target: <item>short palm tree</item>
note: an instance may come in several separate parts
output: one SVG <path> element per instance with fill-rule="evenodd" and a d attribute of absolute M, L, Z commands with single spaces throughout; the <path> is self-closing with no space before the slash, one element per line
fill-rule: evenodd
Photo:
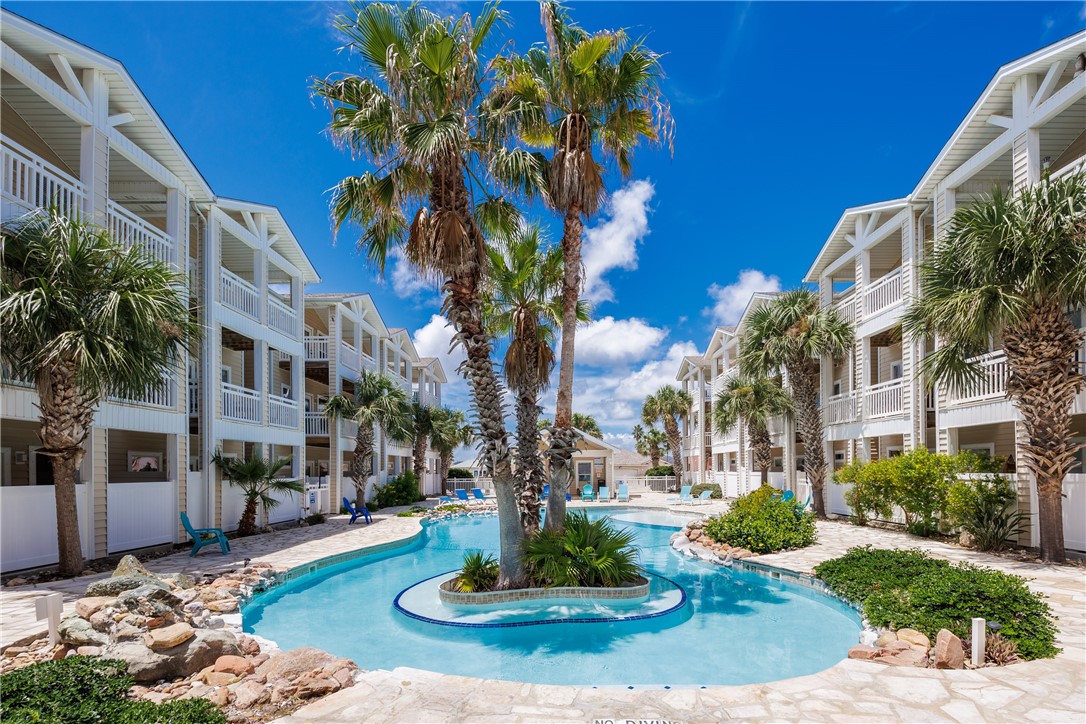
<path fill-rule="evenodd" d="M 494 472 L 501 544 L 499 589 L 513 586 L 523 578 L 522 536 L 509 441 L 502 406 L 503 392 L 491 358 L 492 341 L 482 323 L 481 297 L 489 265 L 485 234 L 510 236 L 520 222 L 515 206 L 487 183 L 537 187 L 543 174 L 537 158 L 524 151 L 509 151 L 483 140 L 482 93 L 487 68 L 477 53 L 504 15 L 488 3 L 476 17 L 443 18 L 418 5 L 352 4 L 350 13 L 337 17 L 335 27 L 347 40 L 347 47 L 362 66 L 362 74 L 338 74 L 316 82 L 314 92 L 329 103 L 332 115 L 329 131 L 334 140 L 375 170 L 343 179 L 333 190 L 332 208 L 336 229 L 349 222 L 361 228 L 358 246 L 381 269 L 392 250 L 400 247 L 420 275 L 443 282 L 444 313 L 455 329 L 454 343 L 463 346 L 467 360 L 463 368 L 471 386 L 484 464 Z"/>
<path fill-rule="evenodd" d="M 180 374 L 184 352 L 194 347 L 202 333 L 190 314 L 184 290 L 188 279 L 138 247 L 127 250 L 102 229 L 81 219 L 71 219 L 52 209 L 0 225 L 3 248 L 0 268 L 0 360 L 13 378 L 30 381 L 37 389 L 42 449 L 38 453 L 51 456 L 56 500 L 59 570 L 66 575 L 78 574 L 84 567 L 76 515 L 75 483 L 97 406 L 109 394 L 134 400 L 166 385 L 170 375 Z"/>
<path fill-rule="evenodd" d="M 759 377 L 750 377 L 739 375 L 728 378 L 725 388 L 718 395 L 713 406 L 713 424 L 721 433 L 726 433 L 740 425 L 745 423 L 750 446 L 754 455 L 754 461 L 760 471 L 762 484 L 768 483 L 768 475 L 772 462 L 772 442 L 769 430 L 769 422 L 773 417 L 790 413 L 792 409 L 791 399 L 777 378 Z"/>
<path fill-rule="evenodd" d="M 417 480 L 420 495 L 424 495 L 423 484 L 423 477 L 426 472 L 426 453 L 427 445 L 433 429 L 433 413 L 436 409 L 413 400 L 409 405 L 413 467 Z"/>
<path fill-rule="evenodd" d="M 243 459 L 232 457 L 224 457 L 221 451 L 217 451 L 212 461 L 220 470 L 224 479 L 231 485 L 240 489 L 245 499 L 245 506 L 238 527 L 238 536 L 252 535 L 258 532 L 257 519 L 257 505 L 261 503 L 266 511 L 279 505 L 280 501 L 271 495 L 275 492 L 291 492 L 300 495 L 304 493 L 303 483 L 298 479 L 282 479 L 278 477 L 279 471 L 291 468 L 292 458 L 288 457 L 271 460 L 259 456 Z"/>
<path fill-rule="evenodd" d="M 597 422 L 593 416 L 589 414 L 574 412 L 572 418 L 572 423 L 573 427 L 595 437 L 602 438 L 602 432 Z"/>
<path fill-rule="evenodd" d="M 818 398 L 820 387 L 820 359 L 824 356 L 840 359 L 854 342 L 852 326 L 833 308 L 820 308 L 818 294 L 806 289 L 797 289 L 779 295 L 751 313 L 740 353 L 740 368 L 746 376 L 769 376 L 784 371 L 792 400 L 799 434 L 804 444 L 805 471 L 812 490 L 816 516 L 825 517 L 824 487 L 827 468 L 823 446 L 824 431 Z"/>
<path fill-rule="evenodd" d="M 399 442 L 405 442 L 411 439 L 412 433 L 411 407 L 406 393 L 402 386 L 390 377 L 382 373 L 363 371 L 356 383 L 353 397 L 341 394 L 332 397 L 325 403 L 324 413 L 331 420 L 354 420 L 358 426 L 354 451 L 350 465 L 350 471 L 355 487 L 355 501 L 357 505 L 364 505 L 368 478 L 374 474 L 375 441 L 375 430 L 379 429 L 390 438 Z"/>
<path fill-rule="evenodd" d="M 662 424 L 673 459 L 673 464 L 676 475 L 680 480 L 685 479 L 678 418 L 688 413 L 693 403 L 692 397 L 688 393 L 666 384 L 644 400 L 642 407 L 642 422 L 651 426 L 658 421 Z"/>
<path fill-rule="evenodd" d="M 991 196 L 957 210 L 928 260 L 920 266 L 920 294 L 905 316 L 904 327 L 911 334 L 935 336 L 940 346 L 923 361 L 922 369 L 931 381 L 940 380 L 959 390 L 978 375 L 974 354 L 987 348 L 990 339 L 1001 339 L 1008 365 L 1007 394 L 1021 414 L 1026 436 L 1022 465 L 1036 477 L 1041 556 L 1045 561 L 1056 562 L 1065 560 L 1061 490 L 1065 476 L 1077 467 L 1076 455 L 1083 445 L 1073 442 L 1071 410 L 1077 394 L 1086 386 L 1078 353 L 1085 336 L 1066 315 L 1066 309 L 1081 309 L 1086 302 L 1086 175 L 1080 172 L 1023 189 L 1010 198 L 999 189 Z"/>
<path fill-rule="evenodd" d="M 635 425 L 634 430 L 635 449 L 639 454 L 649 457 L 652 467 L 658 467 L 661 459 L 666 452 L 668 445 L 667 435 L 650 424 L 646 431 L 641 425 Z"/>
<path fill-rule="evenodd" d="M 660 90 L 660 57 L 621 30 L 590 33 L 575 25 L 562 5 L 550 0 L 541 3 L 541 18 L 547 39 L 546 47 L 533 47 L 522 55 L 495 59 L 499 84 L 490 99 L 494 127 L 510 132 L 529 146 L 551 149 L 545 200 L 563 219 L 562 251 L 565 262 L 562 291 L 563 305 L 559 383 L 550 457 L 553 477 L 548 505 L 549 521 L 565 520 L 565 494 L 570 478 L 568 466 L 575 445 L 572 404 L 577 307 L 582 289 L 582 238 L 584 222 L 598 211 L 606 193 L 602 173 L 592 151 L 596 145 L 605 157 L 613 158 L 624 178 L 632 173 L 632 150 L 643 141 L 670 143 L 673 126 L 667 102 Z"/>
<path fill-rule="evenodd" d="M 459 446 L 469 446 L 475 443 L 475 436 L 473 428 L 467 424 L 466 417 L 462 411 L 445 408 L 437 408 L 431 413 L 432 427 L 430 441 L 432 448 L 438 452 L 440 457 L 440 478 L 442 486 L 446 483 L 454 452 Z"/>

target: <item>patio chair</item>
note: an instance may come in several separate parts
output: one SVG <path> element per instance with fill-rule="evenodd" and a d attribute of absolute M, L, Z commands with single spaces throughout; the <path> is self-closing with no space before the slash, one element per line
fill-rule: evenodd
<path fill-rule="evenodd" d="M 627 484 L 620 482 L 618 486 L 617 493 L 617 498 L 616 498 L 618 502 L 629 502 L 630 498 Z"/>
<path fill-rule="evenodd" d="M 202 546 L 218 543 L 222 554 L 225 555 L 230 552 L 230 546 L 224 532 L 221 528 L 205 528 L 197 529 L 193 527 L 185 511 L 180 512 L 181 521 L 186 531 L 193 540 L 193 547 L 190 553 L 190 557 L 195 556 Z"/>
<path fill-rule="evenodd" d="M 456 489 L 455 493 L 459 502 L 462 502 L 466 504 L 472 504 L 476 503 L 476 500 L 468 496 L 467 491 L 462 489 Z"/>
<path fill-rule="evenodd" d="M 795 493 L 791 490 L 787 490 L 779 494 L 773 494 L 770 500 L 775 501 L 789 502 L 795 499 Z"/>
<path fill-rule="evenodd" d="M 589 501 L 594 501 L 595 499 L 593 488 L 591 484 L 586 484 L 583 488 L 581 493 L 582 497 L 582 502 Z"/>
<path fill-rule="evenodd" d="M 706 504 L 711 502 L 712 490 L 703 490 L 697 498 L 691 502 L 696 502 L 699 504 Z"/>
<path fill-rule="evenodd" d="M 447 504 L 451 504 L 454 502 L 452 498 L 448 496 L 439 496 L 439 505 Z"/>
<path fill-rule="evenodd" d="M 487 502 L 487 499 L 483 492 L 481 488 L 473 488 L 471 492 L 477 502 L 478 501 Z"/>
<path fill-rule="evenodd" d="M 676 502 L 680 504 L 688 503 L 692 500 L 691 493 L 692 486 L 688 485 L 686 486 L 682 486 L 678 497 L 668 497 L 667 502 Z"/>
<path fill-rule="evenodd" d="M 358 518 L 362 517 L 367 524 L 371 523 L 372 519 L 367 507 L 363 505 L 358 507 L 351 503 L 345 496 L 343 499 L 344 506 L 349 514 L 352 516 L 348 524 L 353 524 Z"/>
<path fill-rule="evenodd" d="M 550 485 L 545 483 L 541 496 L 541 500 L 547 500 L 549 496 Z"/>
<path fill-rule="evenodd" d="M 598 492 L 598 502 L 610 502 L 610 492 L 608 486 L 604 485 L 600 485 Z"/>

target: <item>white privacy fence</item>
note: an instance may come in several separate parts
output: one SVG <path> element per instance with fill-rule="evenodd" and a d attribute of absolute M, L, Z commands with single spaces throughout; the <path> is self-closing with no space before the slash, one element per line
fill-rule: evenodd
<path fill-rule="evenodd" d="M 176 483 L 172 481 L 156 482 L 110 483 L 106 486 L 108 507 L 107 524 L 108 539 L 107 552 L 112 553 L 160 544 L 175 542 L 178 526 L 177 493 Z"/>
<path fill-rule="evenodd" d="M 628 485 L 631 493 L 636 491 L 645 492 L 657 492 L 661 493 L 670 492 L 679 488 L 676 476 L 648 476 L 644 477 L 632 477 L 617 481 Z"/>
<path fill-rule="evenodd" d="M 0 568 L 5 572 L 57 563 L 59 559 L 58 553 L 55 491 L 52 485 L 30 486 L 0 486 Z M 76 508 L 82 549 L 85 555 L 91 550 L 91 541 L 87 524 L 86 485 L 75 485 Z"/>
<path fill-rule="evenodd" d="M 279 505 L 271 508 L 266 511 L 269 524 L 279 523 L 298 520 L 301 514 L 302 502 L 301 494 L 290 491 L 272 491 L 269 496 L 278 501 Z"/>

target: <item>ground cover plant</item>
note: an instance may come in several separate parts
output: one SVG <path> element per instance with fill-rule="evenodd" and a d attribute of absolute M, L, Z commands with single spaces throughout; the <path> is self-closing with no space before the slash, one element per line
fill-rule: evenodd
<path fill-rule="evenodd" d="M 816 539 L 814 514 L 805 511 L 793 501 L 774 500 L 775 489 L 766 484 L 737 499 L 728 513 L 707 520 L 703 528 L 704 534 L 717 543 L 726 543 L 733 547 L 746 549 L 756 553 L 768 553 L 811 545 Z"/>
<path fill-rule="evenodd" d="M 860 547 L 849 550 L 844 556 L 818 564 L 814 572 L 837 594 L 862 606 L 865 617 L 874 627 L 914 628 L 933 640 L 940 629 L 945 628 L 964 639 L 971 633 L 971 618 L 980 617 L 998 624 L 1000 636 L 1014 643 L 1017 655 L 1023 659 L 1050 658 L 1060 651 L 1055 645 L 1056 628 L 1050 607 L 1041 595 L 1030 590 L 1025 578 L 970 564 L 955 564 L 931 557 L 919 550 L 900 551 Z"/>

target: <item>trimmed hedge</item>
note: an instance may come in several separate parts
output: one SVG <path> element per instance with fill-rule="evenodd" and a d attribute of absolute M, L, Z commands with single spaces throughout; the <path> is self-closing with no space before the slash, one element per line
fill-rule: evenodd
<path fill-rule="evenodd" d="M 659 465 L 661 466 L 651 467 L 647 469 L 645 475 L 649 477 L 668 476 L 675 476 L 674 467 L 671 465 Z"/>
<path fill-rule="evenodd" d="M 699 497 L 703 491 L 708 490 L 712 491 L 710 498 L 713 499 L 722 499 L 723 495 L 721 487 L 719 484 L 699 484 L 692 486 L 691 497 Z"/>
<path fill-rule="evenodd" d="M 474 477 L 471 471 L 463 468 L 449 468 L 447 476 L 448 479 L 470 479 Z"/>
<path fill-rule="evenodd" d="M 805 547 L 815 542 L 816 532 L 813 512 L 805 512 L 793 501 L 771 500 L 776 489 L 764 484 L 758 489 L 738 498 L 728 513 L 705 521 L 703 531 L 713 541 L 743 548 L 758 553 L 768 553 L 788 549 Z"/>
<path fill-rule="evenodd" d="M 1015 643 L 1018 654 L 1022 659 L 1051 658 L 1060 651 L 1055 645 L 1056 628 L 1050 607 L 1041 595 L 1029 590 L 1025 578 L 965 563 L 955 564 L 932 558 L 922 551 L 873 549 L 869 546 L 851 549 L 844 556 L 818 564 L 814 572 L 839 595 L 862 606 L 867 620 L 876 627 L 914 628 L 933 640 L 940 629 L 945 628 L 964 639 L 971 634 L 971 618 L 980 617 L 1000 625 L 999 634 Z"/>

